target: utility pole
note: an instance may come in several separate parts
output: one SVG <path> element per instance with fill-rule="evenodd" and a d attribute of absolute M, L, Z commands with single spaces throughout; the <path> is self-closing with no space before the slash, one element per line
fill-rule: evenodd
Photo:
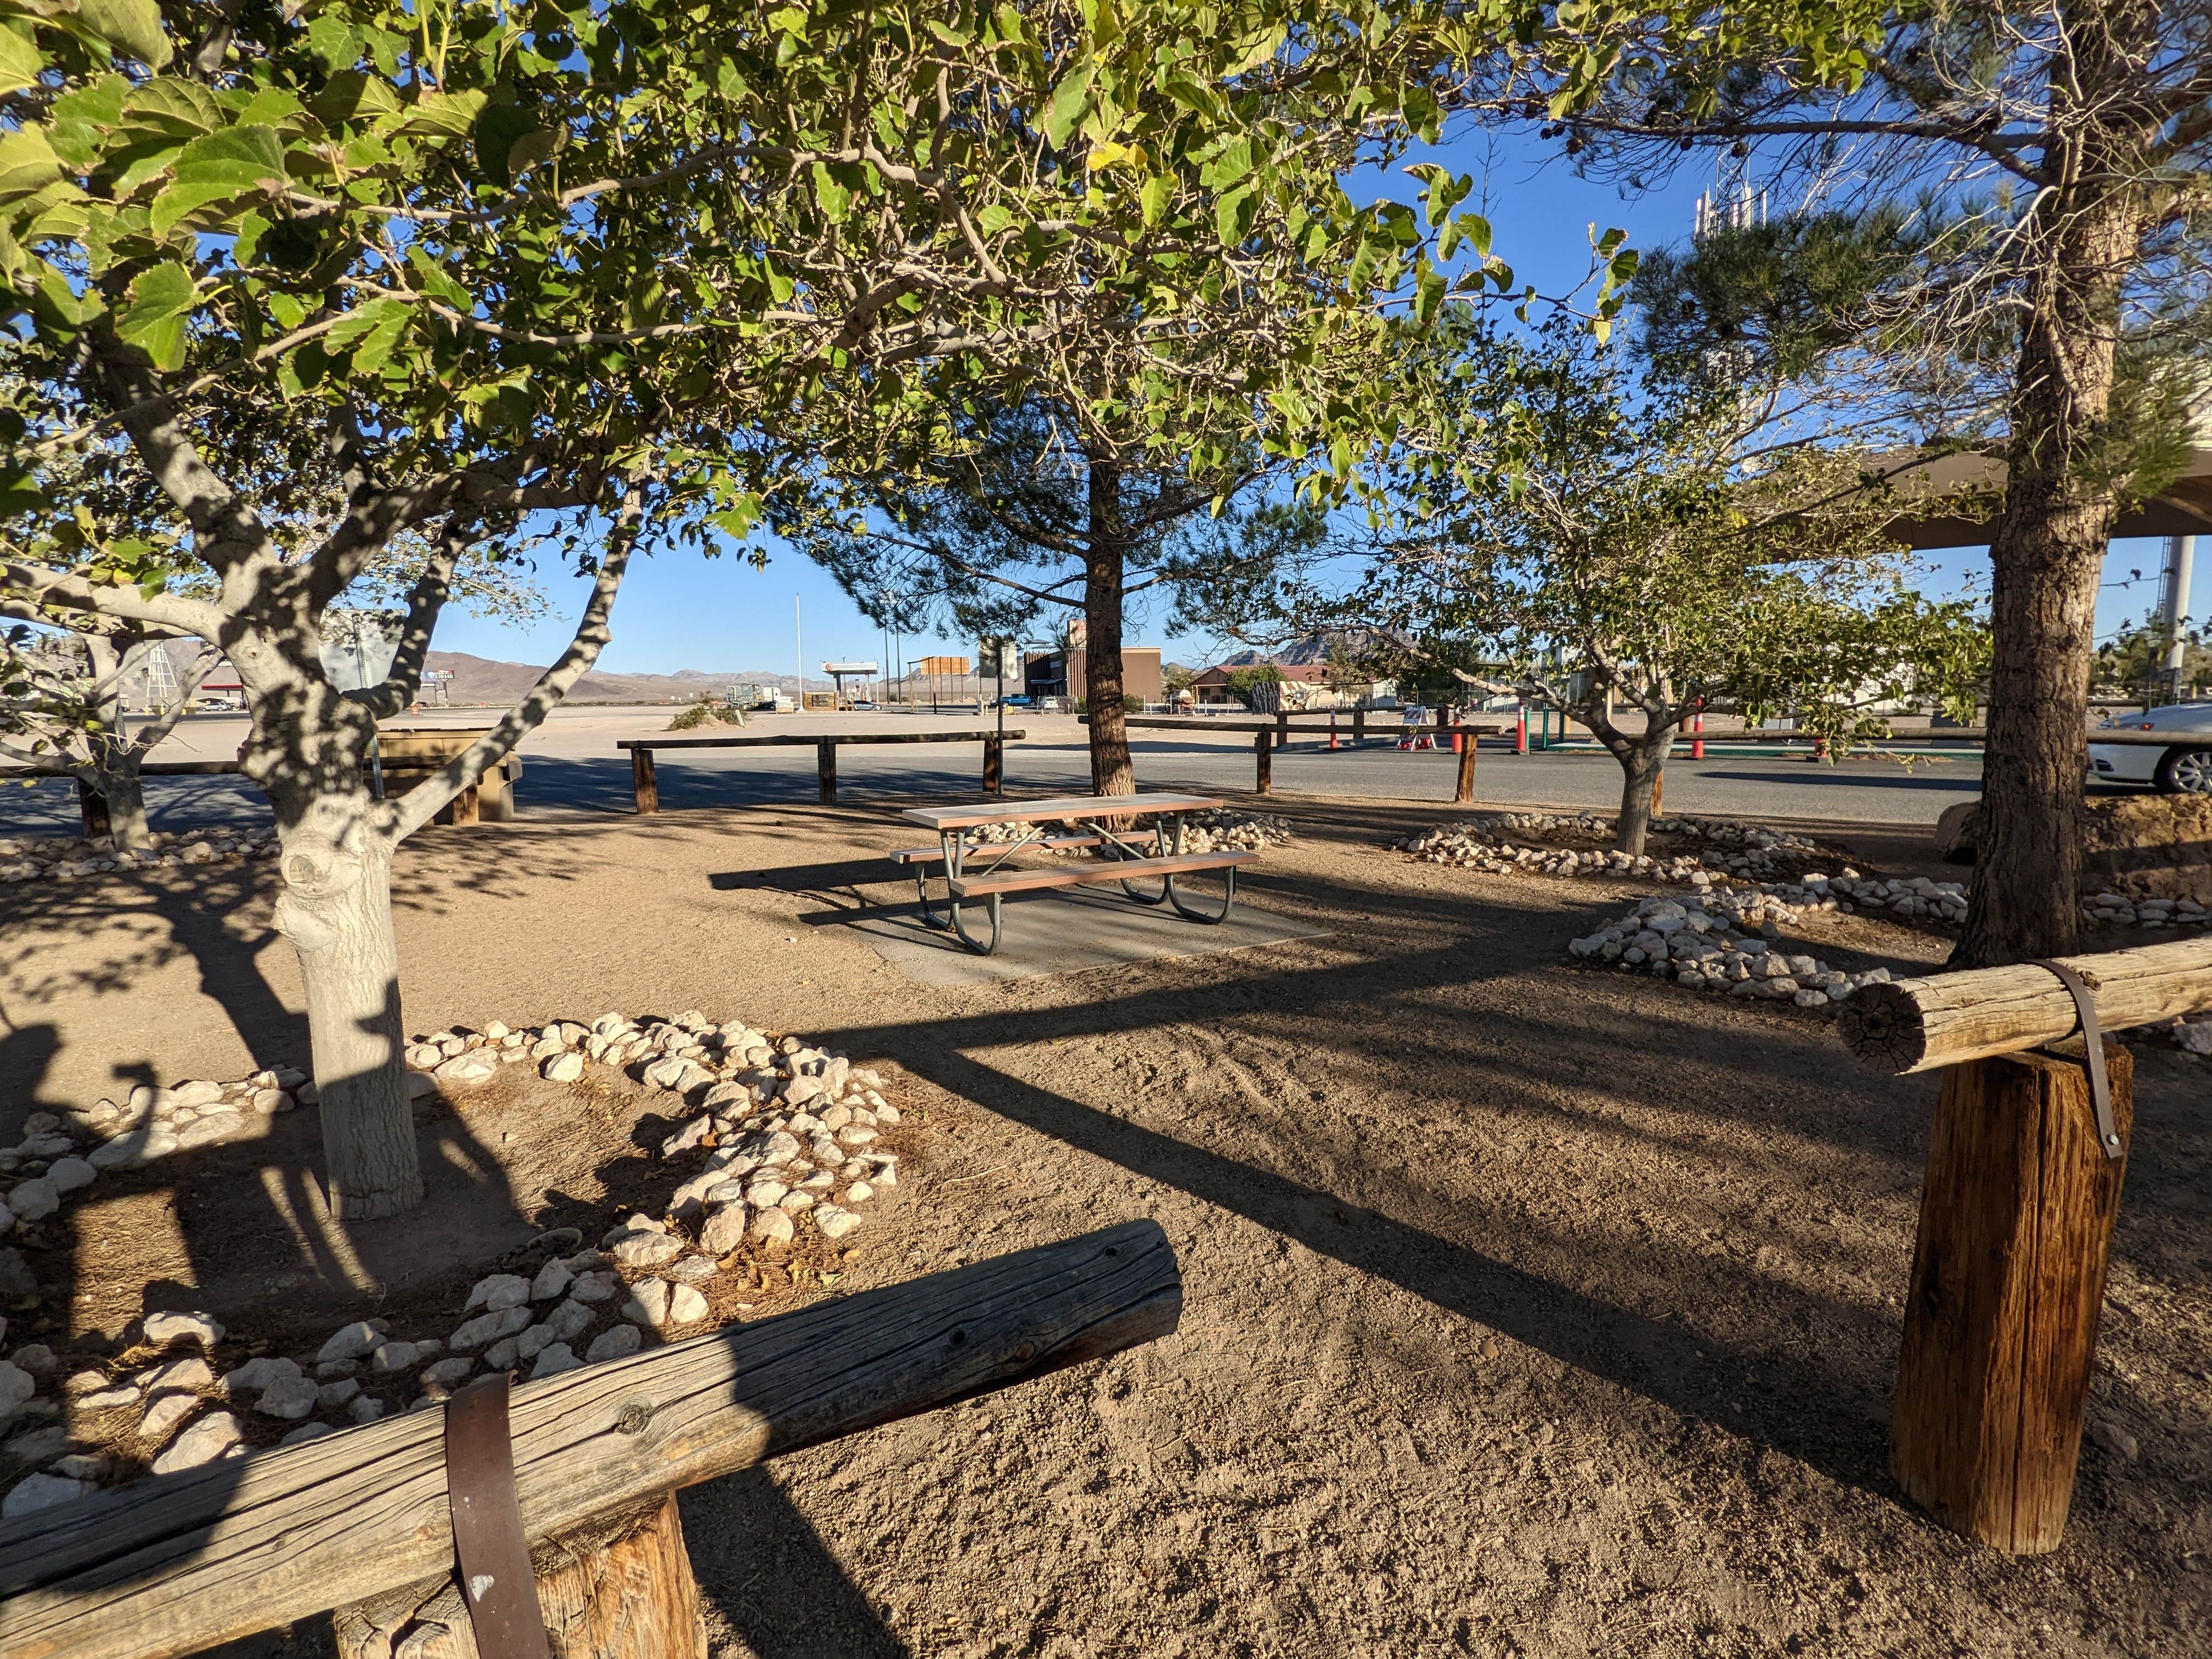
<path fill-rule="evenodd" d="M 2179 702 L 2187 648 L 2182 628 L 2190 612 L 2195 536 L 2181 535 L 2166 538 L 2166 566 L 2163 586 L 2161 624 L 2165 649 L 2161 660 L 2160 688 L 2167 701 Z"/>
<path fill-rule="evenodd" d="M 797 710 L 803 714 L 805 710 L 803 629 L 803 617 L 800 595 L 794 593 L 794 617 L 795 647 L 797 653 L 798 685 Z"/>

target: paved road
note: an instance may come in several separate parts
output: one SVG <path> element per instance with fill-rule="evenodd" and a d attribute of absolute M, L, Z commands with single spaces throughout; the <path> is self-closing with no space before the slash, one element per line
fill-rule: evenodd
<path fill-rule="evenodd" d="M 1932 823 L 1944 808 L 1979 791 L 1979 755 L 1951 753 L 1911 765 L 1872 757 L 1824 765 L 1795 756 L 1711 751 L 1704 761 L 1689 761 L 1686 749 L 1668 766 L 1665 803 L 1668 811 L 1853 823 Z M 560 710 L 524 744 L 525 769 L 517 799 L 522 811 L 629 811 L 632 803 L 629 762 L 615 740 L 664 731 L 667 709 L 579 708 Z M 1456 764 L 1449 752 L 1401 754 L 1385 743 L 1330 752 L 1324 742 L 1300 737 L 1273 759 L 1278 792 L 1449 802 Z M 663 754 L 658 775 L 664 809 L 807 802 L 816 797 L 816 755 L 812 746 Z M 1480 745 L 1475 787 L 1479 804 L 1615 807 L 1620 786 L 1618 766 L 1603 753 L 1515 754 L 1498 738 Z M 980 745 L 846 745 L 838 758 L 842 799 L 885 803 L 969 792 L 980 787 Z M 1194 730 L 1133 733 L 1137 775 L 1145 786 L 1243 791 L 1254 782 L 1250 734 Z M 1006 787 L 1012 793 L 1078 793 L 1089 787 L 1084 730 L 1071 718 L 1024 714 L 1009 719 L 1031 734 L 1007 752 Z M 259 793 L 235 779 L 152 780 L 149 800 L 158 829 L 268 816 Z M 74 787 L 57 781 L 32 788 L 0 786 L 0 834 L 58 834 L 75 826 Z M 985 728 L 974 715 L 773 716 L 757 718 L 748 733 Z M 161 758 L 223 757 L 234 753 L 245 726 L 236 716 L 187 720 Z M 416 724 L 479 725 L 491 717 L 483 711 L 443 711 Z"/>

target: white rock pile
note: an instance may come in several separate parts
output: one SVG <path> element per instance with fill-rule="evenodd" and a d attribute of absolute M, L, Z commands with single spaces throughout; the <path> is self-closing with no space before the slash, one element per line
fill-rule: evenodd
<path fill-rule="evenodd" d="M 2134 898 L 2106 890 L 2083 900 L 2084 918 L 2097 927 L 2134 926 L 2154 929 L 2203 925 L 2212 921 L 2212 912 L 2193 898 Z"/>
<path fill-rule="evenodd" d="M 56 1113 L 44 1111 L 30 1114 L 25 1121 L 25 1139 L 15 1146 L 0 1150 L 0 1237 L 45 1220 L 94 1185 L 104 1167 L 82 1154 L 83 1132 Z"/>
<path fill-rule="evenodd" d="M 695 1009 L 669 1019 L 608 1013 L 586 1026 L 565 1021 L 515 1031 L 495 1021 L 479 1033 L 447 1030 L 416 1041 L 407 1050 L 408 1061 L 448 1084 L 482 1081 L 508 1063 L 533 1060 L 549 1079 L 575 1082 L 592 1064 L 604 1065 L 680 1097 L 691 1115 L 663 1145 L 665 1158 L 702 1152 L 704 1166 L 672 1200 L 669 1218 L 696 1228 L 713 1255 L 724 1255 L 746 1236 L 784 1244 L 796 1237 L 800 1219 L 826 1238 L 841 1239 L 862 1224 L 854 1208 L 896 1182 L 896 1158 L 874 1148 L 882 1131 L 899 1122 L 898 1109 L 883 1097 L 879 1075 L 787 1036 L 776 1038 L 736 1020 L 717 1024 Z"/>
<path fill-rule="evenodd" d="M 139 1084 L 121 1103 L 105 1097 L 88 1108 L 72 1109 L 70 1122 L 106 1139 L 86 1156 L 95 1170 L 137 1168 L 161 1158 L 210 1145 L 261 1135 L 268 1116 L 318 1103 L 314 1086 L 305 1073 L 292 1067 L 278 1067 L 234 1080 L 188 1079 L 165 1086 Z"/>
<path fill-rule="evenodd" d="M 1771 937 L 1780 926 L 1799 920 L 1799 913 L 1773 894 L 1692 888 L 1686 892 L 1646 897 L 1613 924 L 1568 944 L 1569 952 L 1580 958 L 1615 964 L 1623 971 L 1642 970 L 1686 988 L 1784 1001 L 1811 1009 L 1841 1001 L 1861 985 L 1889 981 L 1890 970 L 1881 967 L 1854 975 L 1829 968 L 1812 956 L 1784 951 Z"/>
<path fill-rule="evenodd" d="M 1183 848 L 1187 853 L 1203 853 L 1221 850 L 1261 850 L 1289 843 L 1295 836 L 1290 821 L 1279 816 L 1217 808 L 1192 812 L 1184 818 Z"/>
<path fill-rule="evenodd" d="M 1496 820 L 1484 819 L 1440 826 L 1394 844 L 1395 849 L 1409 854 L 1419 860 L 1498 873 L 1516 872 L 1563 877 L 1626 875 L 1676 881 L 1686 880 L 1703 867 L 1696 858 L 1680 854 L 1667 857 L 1518 842 L 1489 826 Z M 1496 818 L 1538 817 L 1543 815 L 1500 814 Z"/>
<path fill-rule="evenodd" d="M 1962 883 L 1935 881 L 1924 877 L 1893 878 L 1866 878 L 1847 866 L 1838 878 L 1808 873 L 1795 883 L 1769 884 L 1766 890 L 1796 903 L 1814 902 L 1844 914 L 1857 912 L 1886 912 L 1899 919 L 1954 924 L 1963 921 L 1966 909 L 1966 890 Z"/>
<path fill-rule="evenodd" d="M 1288 843 L 1295 837 L 1291 822 L 1281 816 L 1211 807 L 1184 816 L 1183 849 L 1189 854 L 1227 849 L 1261 850 Z M 1040 826 L 1024 822 L 979 825 L 970 838 L 978 844 L 1001 845 L 1022 841 Z M 1054 848 L 1058 856 L 1096 856 L 1097 848 Z M 1079 825 L 1049 825 L 1047 834 L 1077 834 Z"/>
<path fill-rule="evenodd" d="M 218 827 L 201 831 L 152 833 L 145 852 L 118 848 L 107 840 L 0 838 L 0 884 L 43 880 L 64 882 L 100 874 L 209 866 L 234 867 L 252 860 L 275 859 L 282 850 L 274 830 Z"/>
<path fill-rule="evenodd" d="M 1787 832 L 1688 817 L 1655 818 L 1650 833 L 1711 843 L 1705 852 L 1631 854 L 1609 849 L 1578 849 L 1544 842 L 1516 841 L 1515 836 L 1550 837 L 1562 835 L 1611 837 L 1615 820 L 1589 811 L 1571 815 L 1532 811 L 1489 813 L 1431 830 L 1394 844 L 1395 848 L 1425 861 L 1485 870 L 1563 876 L 1630 875 L 1673 881 L 1686 880 L 1696 870 L 1709 869 L 1739 875 L 1771 874 L 1784 854 L 1817 855 L 1815 843 Z"/>
<path fill-rule="evenodd" d="M 556 1228 L 472 1286 L 448 1327 L 403 1334 L 386 1318 L 356 1321 L 331 1334 L 311 1356 L 252 1352 L 222 1369 L 216 1360 L 225 1328 L 205 1312 L 151 1314 L 127 1366 L 81 1359 L 70 1372 L 43 1345 L 26 1345 L 0 1365 L 0 1450 L 28 1474 L 0 1502 L 9 1516 L 65 1501 L 149 1468 L 161 1474 L 241 1454 L 283 1424 L 286 1445 L 400 1410 L 427 1409 L 477 1374 L 517 1368 L 531 1379 L 635 1352 L 649 1341 L 691 1334 L 714 1317 L 708 1291 L 721 1273 L 816 1237 L 834 1243 L 852 1234 L 899 1184 L 899 1158 L 879 1143 L 902 1120 L 877 1073 L 799 1041 L 689 1012 L 669 1019 L 608 1013 L 588 1025 L 560 1020 L 514 1031 L 495 1021 L 478 1032 L 444 1031 L 410 1045 L 408 1060 L 450 1083 L 480 1081 L 509 1062 L 536 1061 L 545 1075 L 573 1081 L 590 1065 L 616 1066 L 684 1100 L 680 1126 L 664 1140 L 660 1158 L 684 1175 L 659 1213 L 629 1213 L 587 1247 L 578 1228 Z M 20 1168 L 68 1163 L 70 1140 L 59 1117 L 40 1113 L 15 1156 Z M 135 1445 L 139 1456 L 120 1461 L 98 1449 L 100 1443 Z M 192 1098 L 208 1091 L 188 1085 L 164 1092 Z"/>

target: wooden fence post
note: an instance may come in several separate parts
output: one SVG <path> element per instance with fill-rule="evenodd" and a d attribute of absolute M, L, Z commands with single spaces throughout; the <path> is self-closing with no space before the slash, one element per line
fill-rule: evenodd
<path fill-rule="evenodd" d="M 112 827 L 109 803 L 106 795 L 80 775 L 76 781 L 83 840 L 94 841 L 112 836 Z"/>
<path fill-rule="evenodd" d="M 1355 745 L 1363 742 L 1365 736 L 1365 720 L 1367 710 L 1364 707 L 1355 705 L 1352 713 L 1352 737 Z"/>
<path fill-rule="evenodd" d="M 1271 732 L 1263 727 L 1255 732 L 1255 793 L 1264 795 L 1272 794 L 1272 759 Z"/>
<path fill-rule="evenodd" d="M 646 1510 L 606 1518 L 531 1551 L 538 1597 L 554 1659 L 706 1659 L 707 1649 L 696 1583 L 684 1543 L 675 1497 L 672 1492 Z M 337 1659 L 476 1659 L 477 1650 L 458 1584 L 450 1575 L 394 1589 L 335 1610 Z"/>
<path fill-rule="evenodd" d="M 996 796 L 1002 793 L 1002 745 L 996 738 L 988 737 L 984 739 L 983 769 L 983 788 L 987 794 Z"/>
<path fill-rule="evenodd" d="M 1455 804 L 1466 804 L 1473 802 L 1477 743 L 1477 735 L 1471 731 L 1465 733 L 1463 744 L 1459 753 L 1454 799 Z"/>
<path fill-rule="evenodd" d="M 635 809 L 640 815 L 657 813 L 659 809 L 653 752 L 649 748 L 638 747 L 631 750 Z"/>
<path fill-rule="evenodd" d="M 833 740 L 824 738 L 817 743 L 817 765 L 819 799 L 823 803 L 834 803 L 836 798 L 836 745 Z"/>
<path fill-rule="evenodd" d="M 1909 1496 L 1946 1527 L 2014 1553 L 2045 1553 L 2058 1547 L 2072 1495 L 2112 1237 L 2125 1164 L 2100 1149 L 2086 1066 L 2046 1051 L 1983 1059 L 1949 1067 L 1936 1110 L 1912 1268 L 1891 1436 L 1891 1469 Z M 2111 1040 L 2104 1044 L 2115 1122 L 2124 1144 L 2132 1123 L 2132 1060 L 2126 1049 Z"/>

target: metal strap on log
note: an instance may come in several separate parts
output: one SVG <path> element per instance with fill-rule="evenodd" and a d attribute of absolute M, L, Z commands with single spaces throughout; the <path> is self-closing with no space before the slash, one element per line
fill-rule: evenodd
<path fill-rule="evenodd" d="M 2033 1048 L 2069 1037 L 2080 1029 L 2080 1012 L 2064 984 L 2043 965 L 2025 963 L 1862 987 L 1839 1009 L 1837 1032 L 1858 1060 L 1878 1071 L 1904 1074 Z M 2052 959 L 2055 965 L 2078 975 L 2091 991 L 2098 1024 L 2107 1032 L 2172 1019 L 2212 1006 L 2212 939 L 2197 939 L 2105 953 Z"/>
<path fill-rule="evenodd" d="M 444 1443 L 453 1535 L 465 1607 L 482 1659 L 550 1659 L 516 1487 L 509 1414 L 510 1375 L 501 1372 L 479 1380 L 453 1396 L 446 1407 Z"/>
<path fill-rule="evenodd" d="M 1156 1222 L 1139 1221 L 526 1383 L 513 1395 L 513 1457 L 520 1517 L 532 1541 L 565 1535 L 606 1514 L 792 1451 L 994 1390 L 1164 1335 L 1177 1326 L 1182 1291 L 1172 1248 Z M 0 1653 L 18 1659 L 172 1659 L 452 1571 L 455 1559 L 441 1413 L 422 1411 L 283 1449 L 151 1479 L 0 1524 Z"/>

